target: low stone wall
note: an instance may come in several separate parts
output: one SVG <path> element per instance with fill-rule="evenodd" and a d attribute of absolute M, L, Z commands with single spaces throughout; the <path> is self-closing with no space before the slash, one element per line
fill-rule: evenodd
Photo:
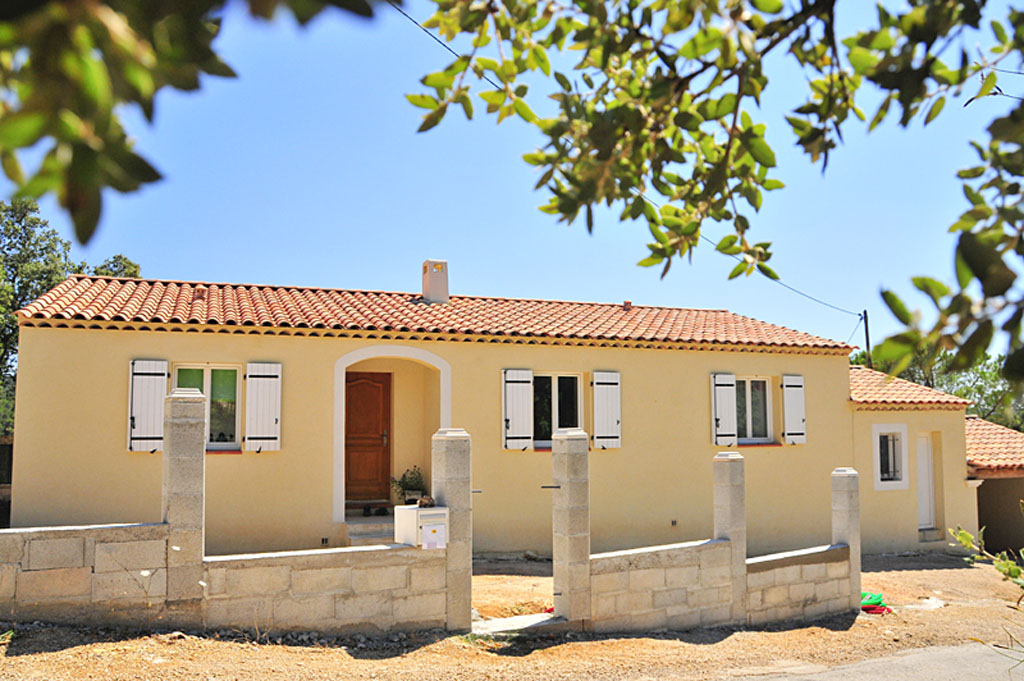
<path fill-rule="evenodd" d="M 130 524 L 0 530 L 0 614 L 9 619 L 44 619 L 52 621 L 87 623 L 155 624 L 167 618 L 167 552 L 175 548 L 167 545 L 171 527 L 164 523 L 156 524 Z"/>
<path fill-rule="evenodd" d="M 832 544 L 758 558 L 747 559 L 745 476 L 743 456 L 731 451 L 714 456 L 713 539 L 592 555 L 580 564 L 590 543 L 589 500 L 589 451 L 587 435 L 579 430 L 559 430 L 554 434 L 552 451 L 554 574 L 556 615 L 567 620 L 569 627 L 600 632 L 642 632 L 665 628 L 678 629 L 724 624 L 758 624 L 791 619 L 806 619 L 833 613 L 858 611 L 860 600 L 860 540 L 858 474 L 854 469 L 838 468 L 830 475 Z"/>
<path fill-rule="evenodd" d="M 163 438 L 163 523 L 0 530 L 0 617 L 14 621 L 35 620 L 156 628 L 232 628 L 261 631 L 308 630 L 335 632 L 405 630 L 439 627 L 461 632 L 470 628 L 472 548 L 470 437 L 460 429 L 443 429 L 432 437 L 432 485 L 437 501 L 449 508 L 450 523 L 447 549 L 428 550 L 400 544 L 210 557 L 204 557 L 205 475 L 205 400 L 197 390 L 177 389 L 166 399 Z"/>
<path fill-rule="evenodd" d="M 757 625 L 780 620 L 811 619 L 830 614 L 850 611 L 850 548 L 846 545 L 828 545 L 748 559 L 746 563 L 747 571 L 747 623 Z"/>
<path fill-rule="evenodd" d="M 707 540 L 591 555 L 590 559 L 591 609 L 590 628 L 594 631 L 648 631 L 661 628 L 682 629 L 728 622 L 731 618 L 732 593 L 731 546 L 728 540 Z"/>
<path fill-rule="evenodd" d="M 206 625 L 211 628 L 257 629 L 261 631 L 314 630 L 325 632 L 408 630 L 446 626 L 446 574 L 447 558 L 445 550 L 426 550 L 398 544 L 394 545 L 209 557 L 204 560 L 206 611 Z"/>

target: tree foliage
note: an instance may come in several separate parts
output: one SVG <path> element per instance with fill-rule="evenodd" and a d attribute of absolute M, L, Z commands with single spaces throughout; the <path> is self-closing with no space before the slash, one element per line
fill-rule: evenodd
<path fill-rule="evenodd" d="M 1019 431 L 1024 431 L 1024 397 L 1020 391 L 1018 383 L 1007 379 L 1002 370 L 1006 356 L 993 356 L 985 354 L 969 368 L 958 370 L 951 369 L 957 357 L 953 352 L 941 352 L 933 361 L 928 352 L 917 352 L 908 366 L 898 373 L 899 377 L 913 382 L 970 400 L 972 404 L 967 411 L 982 418 Z M 877 348 L 872 354 L 872 363 L 875 369 L 892 374 L 898 362 L 882 358 Z M 859 351 L 850 358 L 851 364 L 866 365 L 867 359 L 865 351 Z"/>
<path fill-rule="evenodd" d="M 472 118 L 476 101 L 500 121 L 515 115 L 536 126 L 545 145 L 524 158 L 539 169 L 550 198 L 542 209 L 570 223 L 582 217 L 592 230 L 595 205 L 616 206 L 623 219 L 645 222 L 652 237 L 640 265 L 661 267 L 663 277 L 674 259 L 693 256 L 709 222 L 727 225 L 732 232 L 715 243 L 715 249 L 739 260 L 730 264 L 730 277 L 757 272 L 772 278 L 770 242 L 750 229 L 767 193 L 784 187 L 772 173 L 777 161 L 757 109 L 771 82 L 767 59 L 778 52 L 791 57 L 809 85 L 786 119 L 793 138 L 811 161 L 824 167 L 852 120 L 873 129 L 891 115 L 903 127 L 918 119 L 927 124 L 943 113 L 949 97 L 969 96 L 967 104 L 1003 94 L 998 83 L 1000 68 L 1019 69 L 1024 47 L 1024 13 L 1009 9 L 998 16 L 985 0 L 911 0 L 877 8 L 877 17 L 851 36 L 837 36 L 835 0 L 436 0 L 436 10 L 427 23 L 461 51 L 457 60 L 421 79 L 425 90 L 408 96 L 410 103 L 426 110 L 420 131 L 435 127 L 453 107 Z M 0 14 L 0 85 L 10 96 L 0 100 L 0 159 L 6 172 L 30 198 L 54 191 L 74 220 L 79 240 L 86 241 L 97 225 L 103 188 L 129 192 L 160 177 L 156 169 L 135 152 L 118 118 L 118 104 L 136 104 L 151 119 L 159 88 L 197 89 L 200 74 L 233 75 L 212 49 L 224 0 L 51 2 L 21 0 Z M 978 362 L 998 330 L 1007 335 L 1006 373 L 1013 379 L 1024 377 L 1024 298 L 1017 281 L 1024 254 L 1024 214 L 1019 207 L 1024 171 L 1024 102 L 1014 99 L 1009 114 L 995 118 L 975 143 L 978 164 L 960 171 L 967 208 L 949 229 L 958 233 L 955 287 L 928 276 L 913 281 L 935 304 L 934 324 L 924 325 L 893 292 L 884 299 L 908 330 L 887 341 L 879 352 L 900 372 L 919 351 L 955 351 L 953 369 Z M 301 23 L 310 20 L 325 4 L 314 0 L 247 0 L 253 14 L 270 17 L 278 6 L 287 6 Z M 555 105 L 555 115 L 543 119 L 533 111 L 526 74 L 540 74 Z M 18 152 L 45 139 L 50 146 L 37 170 L 24 174 Z M 883 96 L 878 110 L 864 112 L 857 103 L 867 89 Z M 341 0 L 331 3 L 365 16 L 372 10 L 365 0 Z M 973 52 L 982 34 L 989 50 Z"/>
<path fill-rule="evenodd" d="M 14 313 L 47 292 L 73 273 L 88 272 L 94 274 L 113 276 L 140 276 L 140 266 L 121 254 L 115 255 L 96 268 L 91 268 L 84 262 L 73 262 L 70 251 L 71 244 L 59 236 L 38 213 L 38 207 L 33 201 L 16 199 L 10 204 L 0 201 L 0 434 L 9 434 L 13 419 L 14 381 L 18 346 L 18 323 Z"/>

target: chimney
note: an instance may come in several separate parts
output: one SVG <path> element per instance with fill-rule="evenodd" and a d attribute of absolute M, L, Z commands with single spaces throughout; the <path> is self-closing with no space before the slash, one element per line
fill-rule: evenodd
<path fill-rule="evenodd" d="M 449 303 L 448 269 L 446 260 L 427 260 L 423 263 L 422 286 L 422 298 L 431 303 Z"/>

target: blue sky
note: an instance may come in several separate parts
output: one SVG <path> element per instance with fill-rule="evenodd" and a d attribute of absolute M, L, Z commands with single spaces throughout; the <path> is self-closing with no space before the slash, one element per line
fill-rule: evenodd
<path fill-rule="evenodd" d="M 536 209 L 547 195 L 533 190 L 537 172 L 520 158 L 543 141 L 533 128 L 514 118 L 497 125 L 478 100 L 477 119 L 468 124 L 458 111 L 429 133 L 416 134 L 421 111 L 408 104 L 403 94 L 423 90 L 417 79 L 451 61 L 444 50 L 386 4 L 370 23 L 329 11 L 304 30 L 284 15 L 271 24 L 250 20 L 236 4 L 228 13 L 218 48 L 241 77 L 235 80 L 207 78 L 198 93 L 161 92 L 154 126 L 129 112 L 127 118 L 138 149 L 164 173 L 165 180 L 132 196 L 106 194 L 104 215 L 96 238 L 75 254 L 95 264 L 120 251 L 141 264 L 146 277 L 251 283 L 413 291 L 419 288 L 419 265 L 425 257 L 449 260 L 452 293 L 720 308 L 845 341 L 858 319 L 810 302 L 759 276 L 726 282 L 732 261 L 707 247 L 698 249 L 692 266 L 678 261 L 663 281 L 657 268 L 638 268 L 650 236 L 644 223 L 618 223 L 617 212 L 599 212 L 593 237 L 579 223 L 568 227 Z M 752 239 L 773 241 L 773 266 L 787 283 L 843 308 L 870 311 L 873 342 L 899 329 L 878 296 L 882 286 L 896 289 L 916 308 L 926 304 L 910 287 L 909 277 L 925 273 L 952 282 L 953 237 L 945 229 L 966 206 L 954 171 L 976 160 L 966 141 L 980 137 L 985 124 L 1011 103 L 993 97 L 964 108 L 954 99 L 935 123 L 902 131 L 892 120 L 868 136 L 863 125 L 848 126 L 845 146 L 834 153 L 825 176 L 796 149 L 782 115 L 802 101 L 803 76 L 783 66 L 758 117 L 767 123 L 786 189 L 767 194 L 760 214 L 751 215 Z M 70 224 L 51 201 L 45 201 L 43 215 L 69 239 Z M 409 0 L 404 7 L 419 20 L 430 15 L 431 2 Z M 542 110 L 544 89 L 530 93 L 535 109 Z M 726 234 L 724 226 L 706 231 L 713 238 Z M 864 18 L 840 15 L 848 27 Z M 853 341 L 863 346 L 861 330 Z"/>

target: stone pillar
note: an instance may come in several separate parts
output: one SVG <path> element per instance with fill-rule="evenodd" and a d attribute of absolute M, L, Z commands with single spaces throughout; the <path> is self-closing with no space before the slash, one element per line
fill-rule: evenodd
<path fill-rule="evenodd" d="M 197 389 L 177 388 L 165 400 L 163 442 L 163 485 L 162 489 L 163 519 L 170 527 L 167 549 L 167 599 L 170 606 L 176 603 L 185 608 L 190 600 L 197 603 L 203 598 L 203 578 L 205 487 L 205 447 L 206 443 L 205 398 Z"/>
<path fill-rule="evenodd" d="M 558 486 L 553 491 L 553 558 L 554 614 L 573 623 L 588 623 L 591 618 L 590 560 L 589 466 L 589 438 L 582 429 L 557 429 L 552 438 L 553 485 Z"/>
<path fill-rule="evenodd" d="M 472 546 L 471 471 L 471 439 L 465 430 L 457 428 L 441 428 L 432 437 L 431 491 L 436 503 L 449 509 L 449 528 L 446 553 L 446 630 L 457 632 L 470 631 L 472 626 Z"/>
<path fill-rule="evenodd" d="M 840 467 L 831 472 L 832 544 L 846 544 L 849 548 L 850 608 L 859 612 L 861 600 L 861 544 L 859 486 L 859 474 L 854 468 Z"/>
<path fill-rule="evenodd" d="M 731 620 L 738 623 L 746 622 L 747 612 L 746 554 L 747 549 L 744 463 L 743 455 L 733 452 L 722 452 L 714 456 L 713 465 L 714 491 L 713 499 L 714 507 L 714 539 L 730 540 L 731 555 L 730 564 L 732 591 Z"/>

